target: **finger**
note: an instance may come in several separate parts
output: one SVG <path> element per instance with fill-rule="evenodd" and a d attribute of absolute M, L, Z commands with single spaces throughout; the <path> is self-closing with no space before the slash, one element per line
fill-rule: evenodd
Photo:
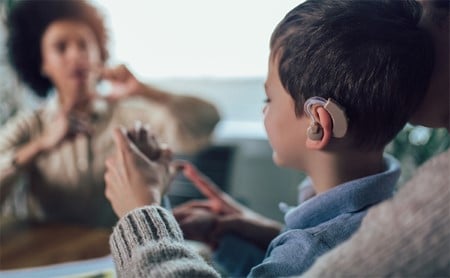
<path fill-rule="evenodd" d="M 181 227 L 181 223 L 183 223 L 186 218 L 190 215 L 190 211 L 172 211 L 173 215 L 174 216 L 176 220 L 180 225 Z"/>
<path fill-rule="evenodd" d="M 116 146 L 119 150 L 122 150 L 129 149 L 129 143 L 127 135 L 126 136 L 127 132 L 126 129 L 122 127 L 118 128 L 115 128 L 113 132 L 114 141 Z"/>
<path fill-rule="evenodd" d="M 163 143 L 161 143 L 159 147 L 159 158 L 162 162 L 169 163 L 173 158 L 173 153 L 171 149 L 169 148 L 167 144 Z"/>
<path fill-rule="evenodd" d="M 125 134 L 124 128 L 116 128 L 114 131 L 114 141 L 118 150 L 117 151 L 119 159 L 124 162 L 128 162 L 128 155 L 131 151 L 130 143 Z"/>
<path fill-rule="evenodd" d="M 117 180 L 118 180 L 115 172 L 110 170 L 107 170 L 104 175 L 105 187 L 104 193 L 107 198 L 107 199 L 111 201 L 115 195 L 114 193 L 121 190 L 116 188 L 117 184 Z"/>
<path fill-rule="evenodd" d="M 185 203 L 174 208 L 173 209 L 172 211 L 175 213 L 176 212 L 188 211 L 192 209 L 202 209 L 211 210 L 211 206 L 210 201 L 206 200 L 194 200 Z"/>
<path fill-rule="evenodd" d="M 194 183 L 194 184 L 200 191 L 206 197 L 210 199 L 217 199 L 221 200 L 224 193 L 208 178 L 199 172 L 195 166 L 188 162 L 184 162 L 183 173 L 188 179 Z"/>
<path fill-rule="evenodd" d="M 160 145 L 156 137 L 152 134 L 151 134 L 147 136 L 146 141 L 146 146 L 148 154 L 150 158 L 150 159 L 155 161 L 160 160 L 162 151 L 160 147 Z M 161 162 L 163 162 L 167 164 L 170 160 L 172 158 L 170 158 L 166 161 L 161 160 Z"/>
<path fill-rule="evenodd" d="M 137 135 L 138 142 L 145 142 L 147 139 L 148 133 L 147 135 L 147 130 L 143 125 L 141 121 L 137 121 L 135 124 L 135 127 Z"/>
<path fill-rule="evenodd" d="M 108 184 L 112 185 L 109 187 L 116 187 L 116 184 L 122 184 L 118 181 L 120 181 L 121 177 L 120 178 L 119 167 L 120 167 L 116 161 L 113 157 L 111 157 L 105 160 L 106 172 L 107 174 L 108 172 L 108 177 L 111 178 L 110 183 Z"/>
<path fill-rule="evenodd" d="M 196 187 L 204 196 L 213 201 L 214 209 L 218 212 L 229 214 L 232 213 L 236 213 L 240 211 L 240 205 L 231 197 L 220 189 L 214 182 L 197 170 L 195 166 L 188 162 L 187 161 L 183 169 L 183 173 Z"/>
<path fill-rule="evenodd" d="M 121 77 L 120 66 L 116 66 L 114 67 L 108 68 L 104 68 L 102 77 L 103 76 L 106 79 L 113 81 L 117 81 L 120 80 Z"/>
<path fill-rule="evenodd" d="M 134 143 L 137 143 L 138 136 L 137 135 L 136 129 L 133 126 L 132 128 L 128 128 L 126 131 L 126 135 L 127 139 L 130 139 L 128 140 Z"/>
<path fill-rule="evenodd" d="M 150 146 L 155 150 L 159 150 L 161 148 L 160 145 L 159 141 L 157 136 L 152 132 L 153 133 L 148 134 L 146 140 L 148 140 Z M 166 146 L 165 146 L 166 148 L 168 147 Z"/>
<path fill-rule="evenodd" d="M 178 160 L 174 161 L 171 161 L 169 164 L 169 169 L 168 167 L 169 173 L 169 184 L 173 182 L 173 181 L 177 176 L 179 174 L 183 171 L 184 165 L 184 164 L 182 161 Z M 164 155 L 164 152 L 163 153 Z"/>
<path fill-rule="evenodd" d="M 117 69 L 118 73 L 118 79 L 123 82 L 127 80 L 130 75 L 131 77 L 131 73 L 128 69 L 124 64 L 120 64 Z"/>

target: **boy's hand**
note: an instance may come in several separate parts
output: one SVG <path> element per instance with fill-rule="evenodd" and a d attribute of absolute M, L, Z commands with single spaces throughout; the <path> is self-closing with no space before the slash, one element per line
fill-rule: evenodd
<path fill-rule="evenodd" d="M 184 232 L 186 231 L 187 238 L 200 240 L 211 245 L 214 248 L 217 242 L 224 234 L 233 233 L 249 240 L 261 247 L 265 249 L 273 238 L 277 236 L 281 230 L 281 224 L 263 216 L 238 203 L 230 196 L 224 192 L 208 178 L 202 174 L 191 164 L 185 163 L 183 170 L 183 174 L 194 183 L 194 184 L 207 198 L 207 200 L 190 202 L 174 209 L 174 214 Z M 201 227 L 201 229 L 195 229 L 195 226 Z M 198 211 L 203 209 L 203 213 Z M 211 214 L 216 216 L 215 218 Z"/>
<path fill-rule="evenodd" d="M 214 250 L 217 246 L 217 239 L 213 234 L 219 215 L 212 211 L 208 205 L 208 201 L 192 201 L 176 207 L 172 211 L 183 232 L 185 238 L 188 239 L 200 241 L 206 243 Z"/>
<path fill-rule="evenodd" d="M 133 142 L 127 138 L 125 134 L 119 129 L 114 130 L 114 138 L 117 149 L 117 153 L 106 160 L 106 168 L 105 179 L 106 185 L 105 190 L 105 194 L 107 198 L 111 203 L 114 210 L 120 218 L 130 211 L 136 208 L 153 204 L 159 205 L 161 201 L 161 197 L 167 188 L 175 173 L 171 166 L 171 152 L 167 150 L 161 150 L 161 154 L 155 160 L 151 160 L 142 153 Z"/>
<path fill-rule="evenodd" d="M 170 152 L 165 145 L 161 145 L 155 135 L 151 130 L 150 125 L 143 125 L 141 121 L 136 121 L 134 128 L 127 130 L 122 130 L 124 134 L 126 134 L 129 140 L 150 160 L 155 161 L 159 159 L 162 154 L 163 150 L 166 152 Z M 166 156 L 171 158 L 171 153 L 165 153 Z"/>

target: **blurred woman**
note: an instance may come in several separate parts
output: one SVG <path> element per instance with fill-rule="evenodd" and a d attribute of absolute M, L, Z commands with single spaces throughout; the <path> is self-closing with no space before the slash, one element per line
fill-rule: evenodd
<path fill-rule="evenodd" d="M 43 221 L 67 221 L 91 225 L 112 226 L 116 219 L 110 205 L 104 197 L 104 186 L 105 158 L 113 152 L 112 129 L 118 126 L 131 126 L 139 119 L 138 125 L 147 124 L 177 153 L 193 153 L 208 144 L 212 132 L 219 119 L 218 110 L 211 104 L 195 97 L 173 95 L 143 84 L 123 65 L 113 68 L 104 68 L 108 57 L 107 44 L 107 34 L 102 17 L 98 10 L 86 1 L 72 0 L 62 1 L 43 0 L 39 1 L 17 1 L 11 10 L 7 20 L 8 37 L 7 44 L 10 63 L 20 79 L 30 87 L 37 96 L 45 97 L 53 92 L 52 96 L 43 107 L 31 112 L 20 112 L 0 129 L 0 201 L 3 213 Z M 112 90 L 107 98 L 99 96 L 97 85 L 102 78 L 111 82 Z M 17 191 L 24 193 L 20 203 L 14 196 Z"/>

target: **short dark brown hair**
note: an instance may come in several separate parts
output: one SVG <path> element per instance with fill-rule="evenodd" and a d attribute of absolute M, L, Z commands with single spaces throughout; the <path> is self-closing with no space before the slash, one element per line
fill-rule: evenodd
<path fill-rule="evenodd" d="M 282 84 L 295 101 L 297 115 L 303 114 L 303 105 L 305 100 L 313 96 L 333 99 L 343 106 L 349 119 L 349 128 L 348 133 L 354 141 L 354 147 L 371 150 L 383 148 L 404 126 L 425 95 L 433 67 L 434 53 L 431 39 L 428 34 L 417 26 L 421 15 L 421 6 L 414 1 L 382 0 L 374 1 L 352 0 L 309 0 L 290 11 L 274 30 L 271 40 L 272 59 L 279 56 L 279 73 Z"/>

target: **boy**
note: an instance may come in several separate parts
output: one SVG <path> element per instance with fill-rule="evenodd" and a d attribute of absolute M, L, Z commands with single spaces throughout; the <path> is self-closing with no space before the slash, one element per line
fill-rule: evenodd
<path fill-rule="evenodd" d="M 315 259 L 349 237 L 359 226 L 369 207 L 390 197 L 399 174 L 399 164 L 391 158 L 382 156 L 384 147 L 401 129 L 421 100 L 426 90 L 433 64 L 433 49 L 427 34 L 416 27 L 421 14 L 415 2 L 409 1 L 310 0 L 296 7 L 281 21 L 272 35 L 268 77 L 266 83 L 267 104 L 264 110 L 264 122 L 273 151 L 273 159 L 277 165 L 294 168 L 307 173 L 318 195 L 287 213 L 285 230 L 270 243 L 264 261 L 251 270 L 250 276 L 284 276 L 299 275 L 309 267 Z M 157 206 L 160 202 L 158 194 L 147 194 L 143 200 L 141 192 L 133 193 L 136 187 L 152 186 L 160 193 L 164 186 L 144 179 L 145 175 L 133 169 L 139 166 L 126 158 L 135 156 L 122 134 L 116 132 L 116 139 L 121 155 L 108 161 L 107 186 L 106 193 L 117 213 L 122 218 L 112 235 L 111 242 L 119 273 L 126 275 L 140 274 L 179 275 L 197 270 L 204 275 L 214 275 L 181 242 L 182 237 L 179 228 L 166 211 Z M 211 211 L 220 216 L 236 214 L 243 219 L 242 223 L 255 224 L 247 211 L 226 198 L 212 200 Z M 184 174 L 194 179 L 199 177 L 187 166 Z M 140 202 L 130 202 L 128 195 L 140 196 Z M 128 212 L 145 204 L 154 204 L 149 206 Z M 261 229 L 255 228 L 256 239 Z M 153 172 L 157 177 L 164 173 Z M 227 209 L 217 209 L 217 204 Z M 136 181 L 124 183 L 119 180 Z"/>

